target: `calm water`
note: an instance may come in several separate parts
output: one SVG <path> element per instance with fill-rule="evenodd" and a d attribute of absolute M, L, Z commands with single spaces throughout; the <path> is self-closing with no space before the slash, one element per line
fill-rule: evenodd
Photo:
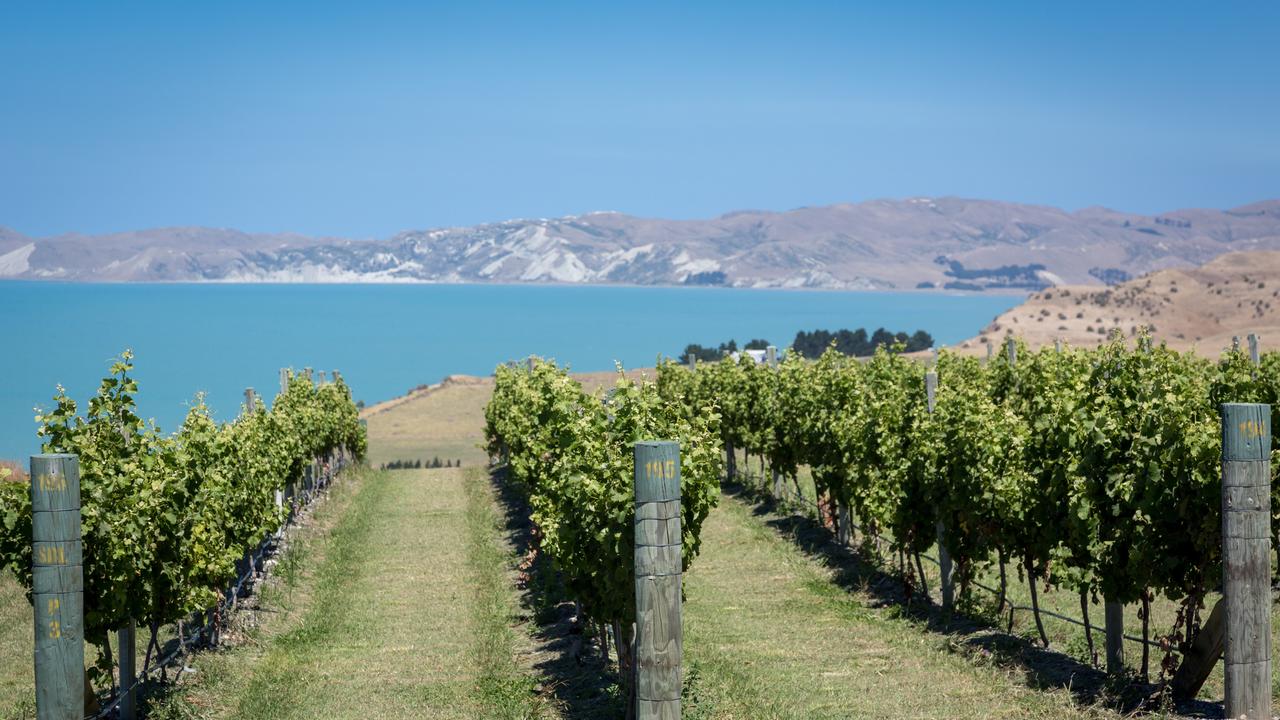
<path fill-rule="evenodd" d="M 689 342 L 708 344 L 759 337 L 786 347 L 799 329 L 858 327 L 930 331 L 939 343 L 952 343 L 973 335 L 996 315 L 1018 303 L 1021 297 L 883 293 L 761 291 L 716 289 L 454 285 L 102 285 L 0 282 L 0 325 L 5 335 L 0 355 L 0 457 L 21 458 L 38 450 L 32 407 L 49 404 L 57 383 L 65 386 L 82 407 L 113 359 L 124 348 L 134 349 L 141 412 L 170 430 L 178 424 L 196 391 L 206 391 L 211 405 L 223 419 L 236 413 L 246 385 L 274 394 L 280 367 L 339 368 L 358 398 L 372 403 L 455 373 L 488 375 L 499 362 L 532 354 L 555 358 L 580 370 L 609 370 L 617 360 L 628 366 L 651 366 L 659 354 L 675 355 Z"/>

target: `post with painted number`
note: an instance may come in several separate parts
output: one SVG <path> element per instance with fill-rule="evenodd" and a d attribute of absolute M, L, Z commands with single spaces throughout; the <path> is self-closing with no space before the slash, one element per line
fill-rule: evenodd
<path fill-rule="evenodd" d="M 1226 403 L 1221 406 L 1222 438 L 1222 499 L 1223 589 L 1226 629 L 1224 653 L 1225 713 L 1228 718 L 1271 718 L 1271 651 L 1270 492 L 1271 408 L 1265 404 Z"/>
<path fill-rule="evenodd" d="M 671 441 L 643 441 L 636 443 L 634 453 L 635 503 L 636 672 L 636 719 L 641 720 L 679 720 L 681 713 L 682 668 L 681 578 L 682 566 L 679 444 Z"/>
<path fill-rule="evenodd" d="M 33 539 L 33 569 L 32 600 L 34 604 L 36 712 L 37 720 L 81 720 L 85 710 L 85 681 L 83 619 L 83 584 L 79 470 L 77 456 L 64 454 L 32 455 L 30 463 Z"/>

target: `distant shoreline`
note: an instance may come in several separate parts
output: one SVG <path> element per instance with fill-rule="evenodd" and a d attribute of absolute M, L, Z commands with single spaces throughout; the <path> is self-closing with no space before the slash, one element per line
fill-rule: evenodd
<path fill-rule="evenodd" d="M 503 281 L 485 282 L 453 282 L 418 280 L 320 281 L 234 281 L 212 280 L 202 281 L 140 280 L 77 280 L 61 278 L 0 278 L 0 284 L 103 286 L 222 286 L 322 287 L 383 286 L 490 287 L 550 288 L 612 288 L 680 290 L 708 292 L 724 291 L 865 294 L 912 294 L 971 297 L 1030 295 L 1038 290 L 1013 288 L 998 288 L 978 291 L 935 288 L 848 289 L 816 287 L 751 287 L 620 283 L 520 282 Z M 1094 287 L 1104 289 L 1109 286 L 1099 284 L 1073 287 Z"/>

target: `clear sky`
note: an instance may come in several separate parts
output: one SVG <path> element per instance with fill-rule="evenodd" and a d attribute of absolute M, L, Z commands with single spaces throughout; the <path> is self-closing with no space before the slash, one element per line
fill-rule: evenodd
<path fill-rule="evenodd" d="M 662 217 L 706 217 L 741 208 L 779 209 L 883 197 L 957 195 L 1050 204 L 1072 209 L 1096 204 L 1145 213 L 1190 206 L 1227 207 L 1280 195 L 1280 2 L 836 3 L 776 2 L 513 3 L 245 2 L 82 3 L 0 0 L 0 223 L 35 236 L 189 224 L 377 238 L 399 230 L 607 210 Z"/>

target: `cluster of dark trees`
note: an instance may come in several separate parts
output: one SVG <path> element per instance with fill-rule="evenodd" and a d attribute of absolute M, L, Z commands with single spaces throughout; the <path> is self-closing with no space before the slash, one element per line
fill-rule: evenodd
<path fill-rule="evenodd" d="M 849 356 L 870 356 L 882 345 L 892 348 L 898 344 L 904 345 L 904 352 L 914 352 L 929 349 L 935 342 L 927 331 L 917 330 L 912 336 L 902 332 L 893 333 L 881 327 L 869 335 L 863 327 L 856 330 L 841 329 L 834 332 L 826 330 L 798 331 L 791 347 L 804 358 L 817 358 L 834 342 L 837 351 Z M 680 357 L 686 363 L 691 355 L 701 362 L 714 362 L 740 349 L 736 341 L 732 339 L 717 346 L 687 345 Z M 753 339 L 742 346 L 742 350 L 763 350 L 771 344 L 765 339 Z"/>
<path fill-rule="evenodd" d="M 712 362 L 717 361 L 733 352 L 737 352 L 739 348 L 735 340 L 731 339 L 729 341 L 720 343 L 719 346 L 704 346 L 697 344 L 688 344 L 679 358 L 687 362 L 690 356 L 694 356 L 700 362 Z M 768 347 L 770 343 L 764 339 L 752 339 L 743 346 L 743 350 L 762 350 Z"/>
<path fill-rule="evenodd" d="M 883 328 L 879 328 L 869 335 L 863 327 L 853 331 L 843 329 L 833 332 L 825 330 L 799 331 L 791 347 L 804 358 L 817 358 L 834 342 L 836 350 L 843 354 L 853 356 L 868 356 L 874 354 L 877 348 L 883 345 L 891 348 L 900 343 L 905 346 L 904 352 L 915 352 L 931 348 L 934 341 L 930 334 L 922 330 L 918 330 L 910 336 L 903 332 L 893 333 Z"/>
<path fill-rule="evenodd" d="M 438 456 L 429 461 L 425 462 L 421 459 L 415 460 L 394 460 L 388 463 L 381 464 L 379 468 L 381 470 L 414 469 L 431 468 L 446 468 L 461 467 L 461 460 L 453 460 L 447 459 L 442 461 Z"/>

